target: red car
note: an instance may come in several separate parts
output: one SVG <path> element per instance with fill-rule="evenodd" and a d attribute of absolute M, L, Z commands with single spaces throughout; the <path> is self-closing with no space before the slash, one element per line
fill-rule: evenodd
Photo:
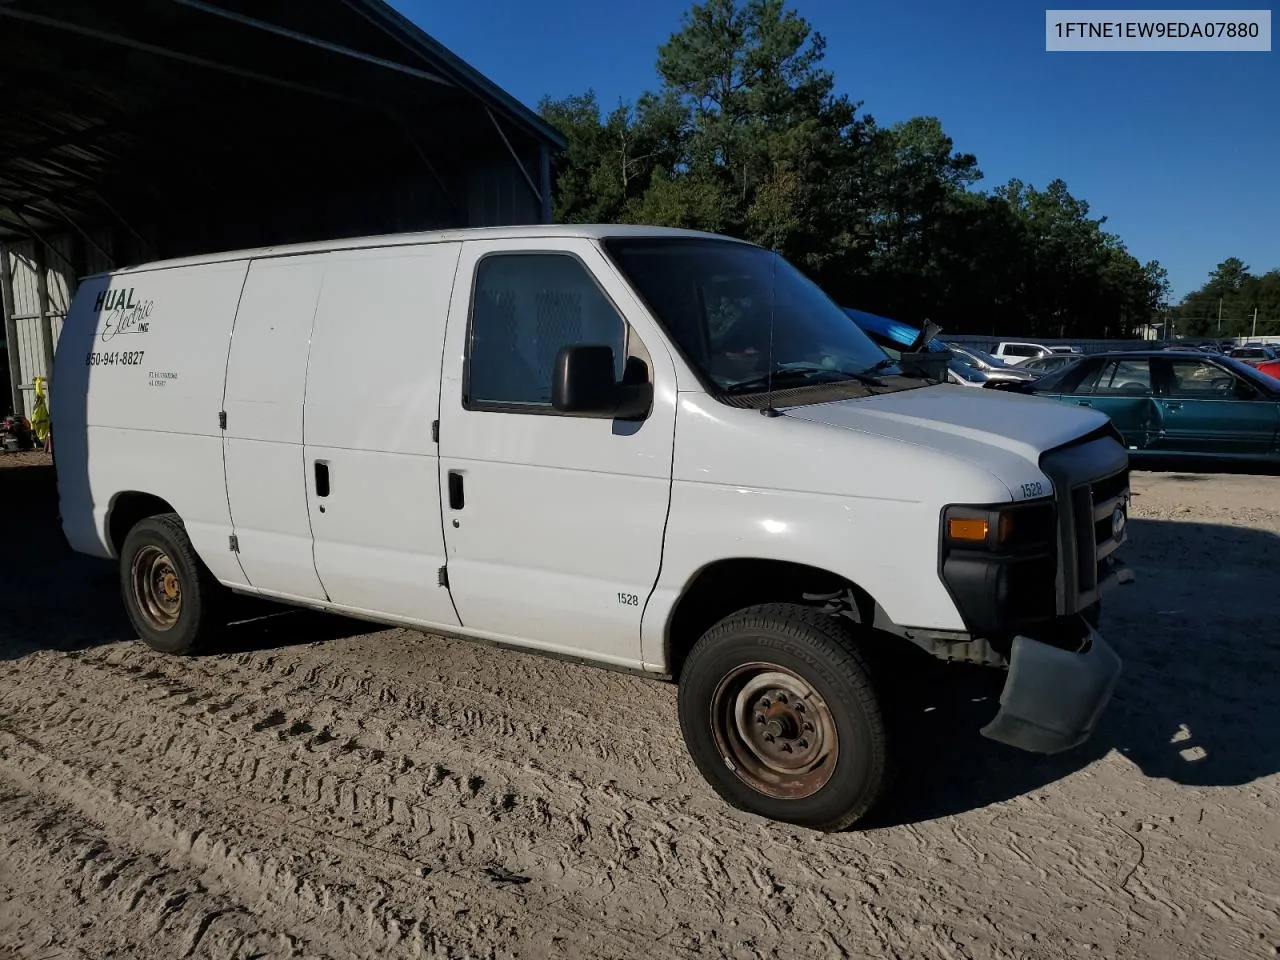
<path fill-rule="evenodd" d="M 1280 379 L 1280 347 L 1267 343 L 1249 343 L 1230 349 L 1226 355 L 1252 365 L 1261 372 L 1274 378 Z"/>
<path fill-rule="evenodd" d="M 1253 364 L 1258 371 L 1276 379 L 1280 379 L 1280 360 L 1269 360 Z"/>

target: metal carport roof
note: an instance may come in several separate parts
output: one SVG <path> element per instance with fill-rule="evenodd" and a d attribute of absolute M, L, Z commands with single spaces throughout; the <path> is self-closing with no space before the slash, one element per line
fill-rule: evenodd
<path fill-rule="evenodd" d="M 308 239 L 340 234 L 475 223 L 482 218 L 468 209 L 469 176 L 477 163 L 510 162 L 541 219 L 549 219 L 549 151 L 564 147 L 561 136 L 533 114 L 380 0 L 116 0 L 0 0 L 0 242 L 72 230 L 94 247 L 89 229 L 104 224 L 135 237 L 147 255 L 172 255 L 233 245 Z M 201 230 L 180 229 L 198 220 Z"/>

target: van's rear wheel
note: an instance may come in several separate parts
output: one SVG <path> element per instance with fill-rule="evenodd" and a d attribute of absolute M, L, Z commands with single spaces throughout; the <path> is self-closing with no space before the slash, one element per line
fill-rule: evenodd
<path fill-rule="evenodd" d="M 869 813 L 887 789 L 891 774 L 885 719 L 865 663 L 847 626 L 830 616 L 799 605 L 771 604 L 741 610 L 712 627 L 696 644 L 681 670 L 679 698 L 680 726 L 693 759 L 710 784 L 729 804 L 767 818 L 827 831 L 844 830 Z"/>
<path fill-rule="evenodd" d="M 177 514 L 163 514 L 146 518 L 133 527 L 126 537 L 120 553 L 120 570 L 123 599 L 130 619 L 142 640 L 159 652 L 179 654 L 191 652 L 208 641 L 224 626 L 218 619 L 224 591 L 197 556 Z"/>

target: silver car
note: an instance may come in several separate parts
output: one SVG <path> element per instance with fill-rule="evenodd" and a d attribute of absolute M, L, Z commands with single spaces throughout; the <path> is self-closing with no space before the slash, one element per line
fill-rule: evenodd
<path fill-rule="evenodd" d="M 993 381 L 988 374 L 969 363 L 967 359 L 953 353 L 948 362 L 948 382 L 964 386 L 981 388 L 986 386 Z"/>
<path fill-rule="evenodd" d="M 1028 382 L 1039 378 L 1039 374 L 1030 370 L 1025 370 L 1018 366 L 1010 365 L 999 359 L 976 348 L 956 343 L 947 343 L 948 348 L 966 363 L 986 375 L 989 381 Z"/>

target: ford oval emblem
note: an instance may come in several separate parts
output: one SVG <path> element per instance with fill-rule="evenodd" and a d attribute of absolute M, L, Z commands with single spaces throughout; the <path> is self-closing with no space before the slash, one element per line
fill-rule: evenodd
<path fill-rule="evenodd" d="M 1116 507 L 1111 518 L 1111 531 L 1113 539 L 1119 540 L 1123 534 L 1127 520 L 1123 505 Z"/>

